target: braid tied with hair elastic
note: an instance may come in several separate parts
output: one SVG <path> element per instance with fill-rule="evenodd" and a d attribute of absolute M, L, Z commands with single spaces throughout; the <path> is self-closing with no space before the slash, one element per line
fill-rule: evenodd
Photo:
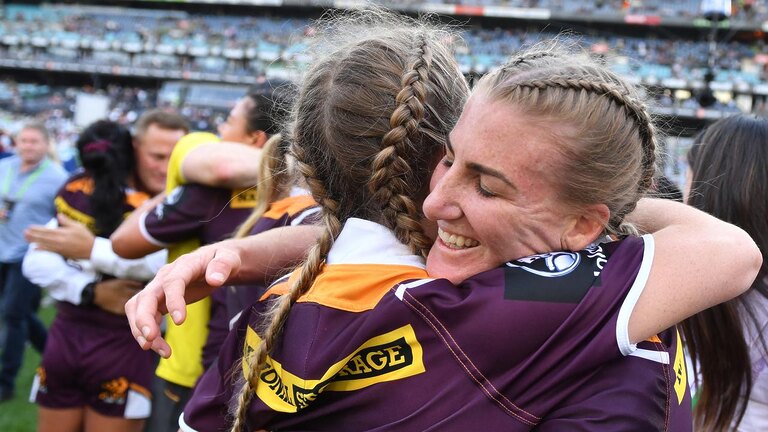
<path fill-rule="evenodd" d="M 306 162 L 305 150 L 298 146 L 292 146 L 291 151 L 297 161 L 298 170 L 305 178 L 312 194 L 322 207 L 322 225 L 324 229 L 317 243 L 309 252 L 305 261 L 298 271 L 299 277 L 291 287 L 288 293 L 276 299 L 269 310 L 264 316 L 264 320 L 267 324 L 263 332 L 263 338 L 257 349 L 249 354 L 248 360 L 248 373 L 237 396 L 237 405 L 231 432 L 240 432 L 245 430 L 248 406 L 259 383 L 260 375 L 279 336 L 292 306 L 311 286 L 316 277 L 321 273 L 326 258 L 335 240 L 341 231 L 342 224 L 337 215 L 338 203 L 327 195 L 323 182 L 318 178 L 314 167 Z"/>

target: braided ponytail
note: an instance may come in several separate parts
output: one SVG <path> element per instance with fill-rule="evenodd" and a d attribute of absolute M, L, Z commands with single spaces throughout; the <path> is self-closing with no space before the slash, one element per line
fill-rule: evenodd
<path fill-rule="evenodd" d="M 257 387 L 261 372 L 281 331 L 292 306 L 311 286 L 315 279 L 320 273 L 331 247 L 341 231 L 342 224 L 334 212 L 338 209 L 338 204 L 327 196 L 322 181 L 316 177 L 316 173 L 312 165 L 305 162 L 305 154 L 301 148 L 294 148 L 293 153 L 296 158 L 299 171 L 305 178 L 312 194 L 322 206 L 322 222 L 324 229 L 317 243 L 309 252 L 305 261 L 298 270 L 299 276 L 290 288 L 289 292 L 275 300 L 272 306 L 264 316 L 264 320 L 267 324 L 263 332 L 263 338 L 256 350 L 252 351 L 247 358 L 248 372 L 237 398 L 237 404 L 234 416 L 235 420 L 231 432 L 239 432 L 244 429 L 247 410 L 254 392 Z"/>
<path fill-rule="evenodd" d="M 288 293 L 278 298 L 263 318 L 262 343 L 247 356 L 248 373 L 236 398 L 233 431 L 244 430 L 249 406 L 263 369 L 288 317 L 292 305 L 307 292 L 322 271 L 332 246 L 341 232 L 343 223 L 350 218 L 361 218 L 380 223 L 393 230 L 398 239 L 420 253 L 425 253 L 430 244 L 420 225 L 421 216 L 419 199 L 426 195 L 432 163 L 445 143 L 445 138 L 458 117 L 469 90 L 449 49 L 443 44 L 449 34 L 419 21 L 377 10 L 366 10 L 331 17 L 329 22 L 318 22 L 319 35 L 313 48 L 320 56 L 306 72 L 288 124 L 284 129 L 290 141 L 290 151 L 314 198 L 321 206 L 323 231 L 318 243 L 309 253 Z"/>

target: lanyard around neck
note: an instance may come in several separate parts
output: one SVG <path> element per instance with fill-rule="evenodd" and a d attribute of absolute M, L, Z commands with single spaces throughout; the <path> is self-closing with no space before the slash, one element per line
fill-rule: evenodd
<path fill-rule="evenodd" d="M 50 161 L 46 158 L 24 181 L 14 197 L 14 201 L 18 201 L 23 197 L 27 190 L 41 174 Z M 9 193 L 10 186 L 13 175 L 13 169 L 9 168 L 4 178 L 0 195 L 7 198 Z"/>

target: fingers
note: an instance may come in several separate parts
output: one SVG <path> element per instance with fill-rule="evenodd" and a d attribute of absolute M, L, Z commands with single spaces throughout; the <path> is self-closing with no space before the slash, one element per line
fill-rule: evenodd
<path fill-rule="evenodd" d="M 152 341 L 160 336 L 159 315 L 158 306 L 161 302 L 157 294 L 150 291 L 149 292 L 145 289 L 134 296 L 126 303 L 126 316 L 128 317 L 132 332 L 138 343 L 144 349 L 149 349 Z"/>
<path fill-rule="evenodd" d="M 228 249 L 220 249 L 215 252 L 214 258 L 207 265 L 205 277 L 208 284 L 215 287 L 223 285 L 230 276 L 239 270 L 241 263 L 239 255 Z"/>
<path fill-rule="evenodd" d="M 33 242 L 38 244 L 42 243 L 56 233 L 55 229 L 50 229 L 43 226 L 34 225 L 27 228 L 24 232 L 24 236 L 27 241 L 31 243 Z"/>
<path fill-rule="evenodd" d="M 57 213 L 57 219 L 59 223 L 59 225 L 63 227 L 65 226 L 69 226 L 74 225 L 79 223 L 72 219 L 61 213 Z"/>
<path fill-rule="evenodd" d="M 152 341 L 150 348 L 164 358 L 169 358 L 172 353 L 170 346 L 161 336 Z"/>

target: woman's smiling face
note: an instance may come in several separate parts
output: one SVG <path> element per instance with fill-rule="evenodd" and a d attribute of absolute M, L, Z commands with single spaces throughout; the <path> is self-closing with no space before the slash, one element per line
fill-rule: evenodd
<path fill-rule="evenodd" d="M 567 173 L 561 172 L 561 157 L 552 131 L 559 126 L 527 115 L 506 102 L 489 100 L 487 96 L 479 93 L 471 97 L 449 138 L 445 156 L 433 174 L 430 194 L 424 202 L 424 215 L 438 224 L 439 236 L 428 255 L 427 268 L 430 274 L 458 283 L 473 275 L 496 267 L 510 260 L 533 254 L 564 249 L 564 243 L 574 219 L 568 207 L 558 200 L 557 179 Z"/>

